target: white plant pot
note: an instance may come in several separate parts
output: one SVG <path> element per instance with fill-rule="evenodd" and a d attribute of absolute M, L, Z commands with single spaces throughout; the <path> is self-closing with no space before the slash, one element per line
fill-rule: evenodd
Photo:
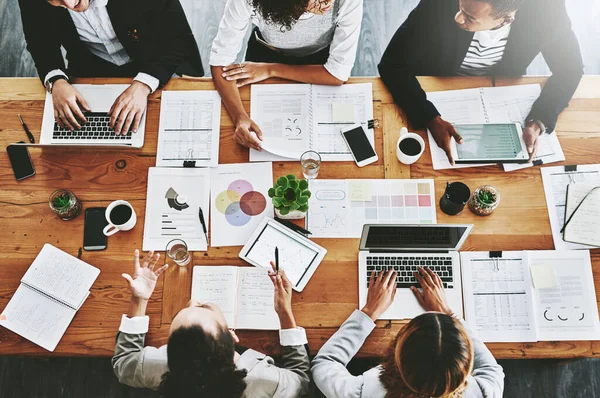
<path fill-rule="evenodd" d="M 306 212 L 302 212 L 298 210 L 291 211 L 286 215 L 282 215 L 277 208 L 276 210 L 275 208 L 275 213 L 277 217 L 281 219 L 292 220 L 301 219 L 305 218 L 306 214 Z"/>

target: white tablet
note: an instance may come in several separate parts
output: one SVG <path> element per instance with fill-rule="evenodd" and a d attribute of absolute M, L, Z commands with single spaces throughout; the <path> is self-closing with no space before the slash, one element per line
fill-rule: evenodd
<path fill-rule="evenodd" d="M 529 158 L 523 138 L 523 133 L 520 124 L 491 124 L 453 125 L 463 139 L 463 144 L 459 145 L 453 139 L 451 142 L 453 156 L 456 164 L 508 163 L 527 163 Z"/>
<path fill-rule="evenodd" d="M 275 250 L 277 246 L 279 253 L 279 268 L 285 270 L 286 274 L 293 285 L 294 290 L 301 292 L 304 288 L 326 255 L 327 250 L 272 219 L 266 217 L 260 224 L 241 251 L 238 256 L 252 265 L 271 269 L 270 261 L 275 261 Z"/>

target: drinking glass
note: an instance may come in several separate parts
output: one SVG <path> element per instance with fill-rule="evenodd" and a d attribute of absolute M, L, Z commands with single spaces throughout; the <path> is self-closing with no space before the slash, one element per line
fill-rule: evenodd
<path fill-rule="evenodd" d="M 305 178 L 308 180 L 317 178 L 320 169 L 321 163 L 321 157 L 318 152 L 312 151 L 307 151 L 302 154 L 300 159 L 302 168 L 302 172 Z"/>
<path fill-rule="evenodd" d="M 191 256 L 186 243 L 180 239 L 174 239 L 167 243 L 166 249 L 166 253 L 169 258 L 171 258 L 174 262 L 180 266 L 184 266 L 188 264 L 191 260 Z"/>
<path fill-rule="evenodd" d="M 51 209 L 57 216 L 63 220 L 69 220 L 73 219 L 79 215 L 82 209 L 82 205 L 80 201 L 71 191 L 64 189 L 57 189 L 49 196 L 49 205 Z"/>

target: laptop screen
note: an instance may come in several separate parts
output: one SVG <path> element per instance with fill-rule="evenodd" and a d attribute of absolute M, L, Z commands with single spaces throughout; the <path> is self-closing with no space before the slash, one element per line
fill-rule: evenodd
<path fill-rule="evenodd" d="M 447 251 L 454 250 L 458 250 L 472 229 L 472 225 L 455 225 L 364 225 L 363 234 L 361 241 L 361 250 L 400 250 L 404 251 L 413 250 L 423 251 L 434 250 L 442 250 Z"/>

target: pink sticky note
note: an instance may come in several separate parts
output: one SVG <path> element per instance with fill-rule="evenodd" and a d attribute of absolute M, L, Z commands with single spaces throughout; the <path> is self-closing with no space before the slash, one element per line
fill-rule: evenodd
<path fill-rule="evenodd" d="M 4 315 L 0 315 L 0 320 L 6 320 L 6 316 Z"/>

